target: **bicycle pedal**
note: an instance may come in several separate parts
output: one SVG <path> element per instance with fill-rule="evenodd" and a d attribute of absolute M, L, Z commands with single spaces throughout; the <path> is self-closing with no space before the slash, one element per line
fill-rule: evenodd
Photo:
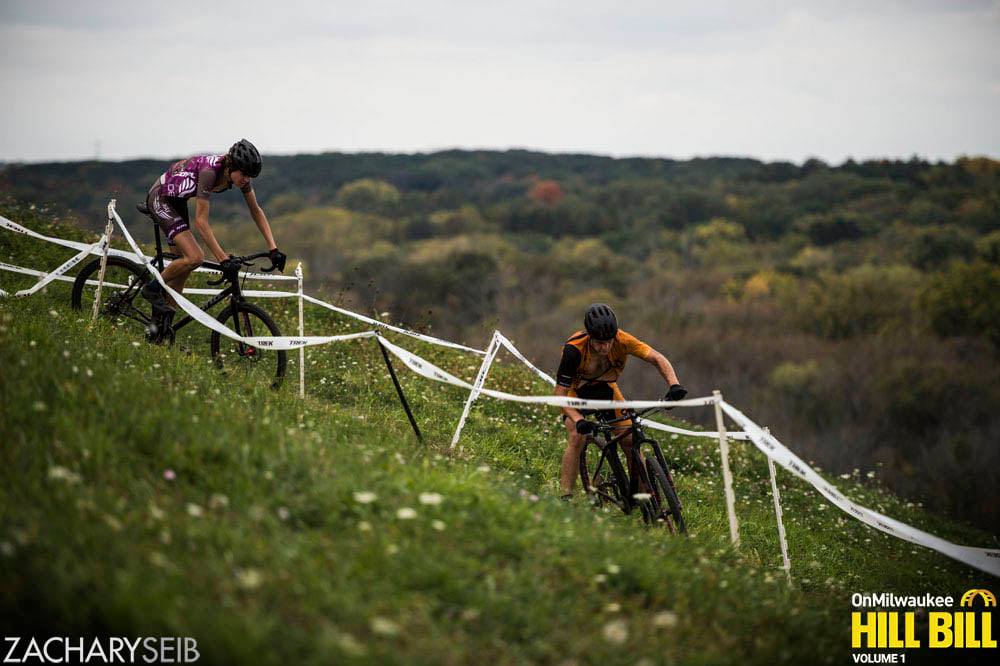
<path fill-rule="evenodd" d="M 145 329 L 147 343 L 159 345 L 163 344 L 172 345 L 175 339 L 175 333 L 172 327 L 168 324 L 152 322 Z"/>

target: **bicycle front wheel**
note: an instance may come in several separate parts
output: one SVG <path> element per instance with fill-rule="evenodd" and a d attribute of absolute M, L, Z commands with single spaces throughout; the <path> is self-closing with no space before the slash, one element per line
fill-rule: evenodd
<path fill-rule="evenodd" d="M 654 492 L 660 499 L 660 508 L 664 518 L 677 532 L 686 533 L 686 526 L 681 511 L 681 504 L 670 476 L 663 468 L 654 456 L 646 456 L 646 462 L 648 473 Z"/>
<path fill-rule="evenodd" d="M 609 445 L 602 448 L 594 438 L 588 437 L 579 457 L 580 482 L 584 490 L 596 505 L 600 507 L 607 503 L 613 504 L 627 514 L 631 512 L 632 504 L 629 500 L 627 492 L 629 486 L 627 477 L 618 454 L 617 446 Z"/>
<path fill-rule="evenodd" d="M 108 257 L 100 301 L 99 316 L 122 328 L 138 335 L 144 334 L 146 327 L 152 320 L 152 306 L 139 293 L 144 285 L 151 277 L 144 267 L 126 258 L 112 255 Z M 77 310 L 91 311 L 96 293 L 96 286 L 100 270 L 100 259 L 95 259 L 82 268 L 74 281 L 71 298 L 72 307 Z"/>
<path fill-rule="evenodd" d="M 230 372 L 243 374 L 247 379 L 259 381 L 268 381 L 273 388 L 279 387 L 286 372 L 287 352 L 283 350 L 266 350 L 223 336 L 214 330 L 211 335 L 211 353 L 218 367 Z M 281 336 L 279 328 L 267 313 L 255 305 L 244 302 L 231 305 L 219 315 L 218 321 L 242 337 L 269 336 Z"/>

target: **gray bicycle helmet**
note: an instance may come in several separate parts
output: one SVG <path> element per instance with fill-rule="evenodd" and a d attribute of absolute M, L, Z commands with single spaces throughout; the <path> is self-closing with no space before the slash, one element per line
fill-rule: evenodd
<path fill-rule="evenodd" d="M 588 334 L 594 339 L 604 341 L 614 339 L 618 330 L 618 323 L 614 312 L 607 304 L 599 303 L 595 303 L 588 307 L 585 315 L 584 322 L 585 328 Z"/>
<path fill-rule="evenodd" d="M 228 155 L 233 166 L 233 170 L 238 170 L 248 177 L 255 178 L 260 174 L 262 167 L 262 161 L 260 153 L 252 143 L 245 139 L 241 139 L 230 148 Z"/>

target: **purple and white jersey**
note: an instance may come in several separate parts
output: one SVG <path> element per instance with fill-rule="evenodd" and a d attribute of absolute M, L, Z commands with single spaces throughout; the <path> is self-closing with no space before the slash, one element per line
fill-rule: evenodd
<path fill-rule="evenodd" d="M 164 197 L 173 197 L 188 199 L 194 196 L 200 199 L 207 199 L 223 179 L 223 173 L 224 155 L 207 154 L 194 156 L 174 163 L 159 179 L 159 196 Z M 242 188 L 243 192 L 253 191 L 249 181 L 246 187 Z"/>

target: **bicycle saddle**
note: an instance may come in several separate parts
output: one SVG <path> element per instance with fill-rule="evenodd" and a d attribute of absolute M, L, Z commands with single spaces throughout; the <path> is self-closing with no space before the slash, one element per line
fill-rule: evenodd
<path fill-rule="evenodd" d="M 136 210 L 142 214 L 147 216 L 151 215 L 151 211 L 147 207 L 145 202 L 141 202 L 136 205 Z"/>

